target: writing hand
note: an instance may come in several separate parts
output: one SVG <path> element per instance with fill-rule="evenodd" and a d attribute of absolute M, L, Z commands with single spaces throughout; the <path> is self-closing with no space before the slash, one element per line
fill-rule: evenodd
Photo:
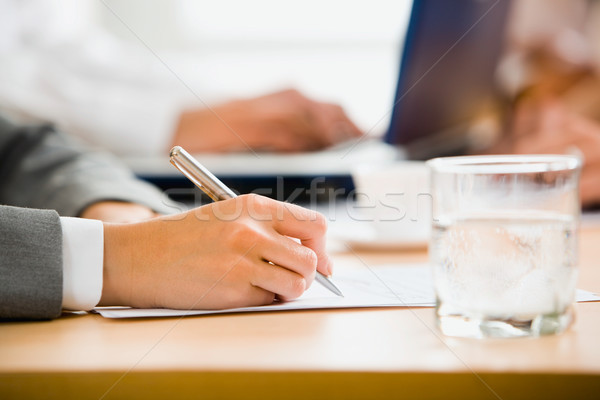
<path fill-rule="evenodd" d="M 135 224 L 105 224 L 104 286 L 100 305 L 128 305 L 136 307 L 164 307 L 182 309 L 216 309 L 269 304 L 278 296 L 283 299 L 297 298 L 311 285 L 317 269 L 326 275 L 331 274 L 331 262 L 325 252 L 326 221 L 321 214 L 296 206 L 254 195 L 244 195 L 237 198 L 210 204 L 179 215 L 162 217 Z M 299 238 L 302 244 L 297 243 L 291 237 Z"/>

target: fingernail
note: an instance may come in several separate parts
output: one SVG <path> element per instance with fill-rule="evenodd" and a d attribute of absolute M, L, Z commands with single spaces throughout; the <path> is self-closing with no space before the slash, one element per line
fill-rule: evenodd
<path fill-rule="evenodd" d="M 331 277 L 333 273 L 333 261 L 330 259 L 328 259 L 328 263 L 327 267 L 328 275 L 326 276 Z"/>

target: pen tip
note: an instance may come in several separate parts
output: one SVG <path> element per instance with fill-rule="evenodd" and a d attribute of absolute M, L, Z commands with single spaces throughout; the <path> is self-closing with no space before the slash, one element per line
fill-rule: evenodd
<path fill-rule="evenodd" d="M 180 152 L 181 148 L 180 146 L 174 146 L 170 151 L 170 157 L 171 157 Z"/>

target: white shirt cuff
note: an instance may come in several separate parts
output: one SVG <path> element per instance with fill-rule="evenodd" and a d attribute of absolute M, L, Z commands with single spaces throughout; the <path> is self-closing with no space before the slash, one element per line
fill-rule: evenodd
<path fill-rule="evenodd" d="M 93 308 L 99 303 L 102 291 L 103 269 L 103 226 L 102 221 L 77 218 L 61 217 L 63 244 L 63 295 L 62 308 L 70 310 L 89 310 Z"/>

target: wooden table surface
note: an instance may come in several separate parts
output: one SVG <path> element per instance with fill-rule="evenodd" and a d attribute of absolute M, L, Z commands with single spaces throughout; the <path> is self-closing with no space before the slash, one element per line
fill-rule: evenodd
<path fill-rule="evenodd" d="M 103 399 L 124 398 L 204 398 L 287 399 L 448 398 L 469 399 L 600 398 L 600 303 L 580 303 L 575 305 L 576 321 L 565 334 L 540 338 L 479 340 L 443 337 L 435 328 L 433 308 L 409 308 L 303 311 L 188 317 L 182 318 L 113 320 L 90 314 L 66 315 L 54 321 L 0 323 L 0 399 L 51 398 Z M 600 291 L 600 228 L 582 229 L 579 288 Z M 425 251 L 405 252 L 347 252 L 334 255 L 338 268 L 345 265 L 376 267 L 389 262 L 423 262 L 428 258 Z"/>

